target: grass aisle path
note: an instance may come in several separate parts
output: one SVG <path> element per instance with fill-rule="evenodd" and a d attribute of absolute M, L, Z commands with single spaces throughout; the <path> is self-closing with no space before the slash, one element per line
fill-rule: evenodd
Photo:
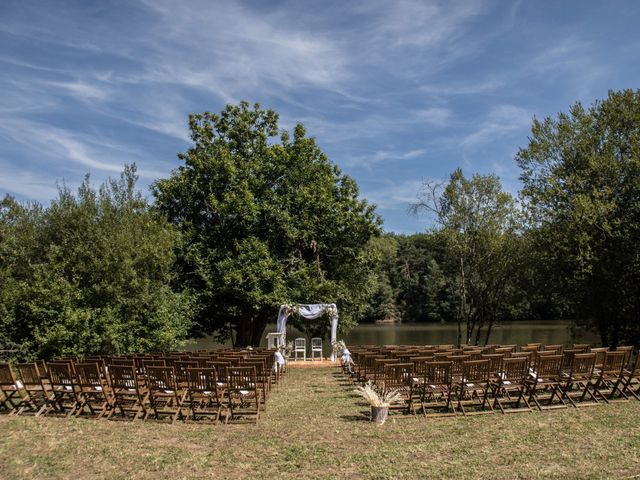
<path fill-rule="evenodd" d="M 283 385 L 274 391 L 258 425 L 225 425 L 130 423 L 77 419 L 14 417 L 0 416 L 0 478 L 130 479 L 185 478 L 465 478 L 627 478 L 640 473 L 640 402 L 541 413 L 441 419 L 403 418 L 378 427 L 369 423 L 362 413 L 367 410 L 334 369 L 291 369 Z"/>

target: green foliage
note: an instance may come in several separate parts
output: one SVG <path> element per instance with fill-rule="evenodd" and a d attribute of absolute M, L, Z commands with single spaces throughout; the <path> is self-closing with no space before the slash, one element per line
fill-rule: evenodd
<path fill-rule="evenodd" d="M 625 90 L 620 92 L 609 92 L 607 99 L 595 102 L 588 110 L 578 103 L 572 106 L 568 113 L 560 113 L 556 119 L 534 120 L 529 145 L 518 152 L 517 161 L 522 169 L 523 195 L 538 250 L 546 252 L 554 267 L 555 288 L 571 298 L 576 315 L 598 329 L 603 343 L 614 345 L 622 341 L 640 344 L 640 200 L 640 91 Z"/>
<path fill-rule="evenodd" d="M 278 114 L 242 103 L 228 106 L 219 115 L 207 113 L 190 116 L 190 126 L 193 146 L 179 157 L 185 164 L 173 172 L 170 178 L 157 181 L 154 186 L 158 209 L 182 230 L 185 244 L 180 257 L 180 280 L 197 292 L 197 321 L 201 331 L 228 335 L 230 326 L 237 331 L 237 345 L 259 344 L 266 322 L 275 320 L 280 303 L 334 302 L 338 304 L 342 328 L 348 329 L 362 316 L 374 285 L 372 273 L 373 259 L 364 248 L 370 238 L 378 233 L 380 221 L 371 205 L 359 199 L 357 184 L 328 160 L 312 138 L 307 138 L 303 125 L 296 125 L 292 136 L 283 131 L 279 142 L 274 138 L 278 133 Z"/>
<path fill-rule="evenodd" d="M 438 233 L 442 237 L 445 247 L 446 267 L 451 273 L 455 272 L 458 298 L 459 341 L 462 341 L 461 322 L 466 324 L 465 342 L 479 343 L 482 327 L 487 325 L 487 339 L 493 323 L 505 303 L 505 294 L 517 264 L 519 243 L 518 239 L 519 219 L 512 196 L 503 191 L 498 176 L 474 174 L 470 179 L 465 178 L 461 170 L 457 169 L 452 174 L 446 186 L 428 182 L 424 185 L 420 202 L 414 206 L 414 211 L 426 210 L 431 212 L 440 226 Z"/>
<path fill-rule="evenodd" d="M 0 210 L 0 275 L 3 287 L 0 291 L 0 342 L 8 348 L 19 349 L 23 356 L 48 358 L 58 355 L 72 355 L 140 352 L 175 348 L 185 337 L 190 324 L 191 308 L 189 294 L 173 292 L 170 285 L 173 279 L 174 249 L 178 246 L 179 234 L 172 226 L 149 209 L 147 202 L 135 190 L 135 167 L 126 167 L 120 179 L 108 181 L 97 192 L 90 187 L 88 176 L 75 195 L 66 187 L 59 188 L 59 197 L 47 208 L 34 204 L 19 204 L 9 196 L 3 199 Z"/>

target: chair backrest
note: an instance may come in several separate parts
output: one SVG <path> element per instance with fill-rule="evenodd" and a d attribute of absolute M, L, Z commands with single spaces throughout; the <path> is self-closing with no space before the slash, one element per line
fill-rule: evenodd
<path fill-rule="evenodd" d="M 311 344 L 312 348 L 322 348 L 322 338 L 318 337 L 315 337 L 311 339 Z"/>
<path fill-rule="evenodd" d="M 425 384 L 432 385 L 450 385 L 452 380 L 452 362 L 448 361 L 434 361 L 432 362 L 428 362 L 425 366 L 425 376 L 424 378 Z"/>
<path fill-rule="evenodd" d="M 175 392 L 178 388 L 177 384 L 176 371 L 174 367 L 158 366 L 149 366 L 147 369 L 147 385 L 150 391 L 156 391 Z"/>
<path fill-rule="evenodd" d="M 634 347 L 632 346 L 617 346 L 615 350 L 616 351 L 622 351 L 626 352 L 626 360 L 625 367 L 629 365 L 633 353 Z M 640 351 L 639 354 L 640 356 Z"/>
<path fill-rule="evenodd" d="M 0 386 L 9 386 L 14 387 L 16 379 L 10 364 L 8 363 L 2 363 L 0 366 Z"/>
<path fill-rule="evenodd" d="M 109 371 L 109 376 L 111 380 L 111 385 L 113 389 L 137 389 L 137 378 L 133 364 L 129 365 L 109 365 L 108 369 Z"/>
<path fill-rule="evenodd" d="M 523 383 L 527 378 L 529 371 L 529 359 L 525 357 L 514 357 L 505 359 L 502 364 L 502 380 L 514 383 Z"/>
<path fill-rule="evenodd" d="M 397 388 L 410 385 L 412 381 L 414 365 L 413 363 L 393 363 L 384 365 L 385 375 L 385 389 Z"/>
<path fill-rule="evenodd" d="M 33 362 L 34 363 L 20 363 L 16 365 L 19 375 L 23 384 L 28 387 L 31 386 L 41 386 L 42 377 L 38 367 L 37 363 Z"/>
<path fill-rule="evenodd" d="M 51 386 L 65 386 L 65 387 L 74 385 L 74 380 L 70 364 L 62 362 L 48 362 L 48 375 Z"/>
<path fill-rule="evenodd" d="M 573 344 L 573 350 L 580 350 L 580 353 L 588 353 L 591 347 L 590 344 Z"/>
<path fill-rule="evenodd" d="M 306 348 L 306 339 L 301 337 L 294 339 L 294 348 L 297 349 L 302 348 Z"/>
<path fill-rule="evenodd" d="M 463 363 L 463 372 L 462 374 L 464 383 L 480 383 L 489 382 L 490 373 L 489 368 L 490 364 L 490 360 L 469 360 L 464 362 Z"/>
<path fill-rule="evenodd" d="M 602 373 L 609 375 L 622 375 L 624 369 L 627 365 L 625 364 L 626 356 L 626 352 L 622 351 L 615 351 L 613 352 L 605 352 L 605 356 L 602 365 Z"/>
<path fill-rule="evenodd" d="M 76 365 L 76 372 L 78 385 L 81 387 L 91 387 L 102 386 L 102 377 L 98 363 L 80 363 Z"/>
<path fill-rule="evenodd" d="M 218 378 L 216 368 L 205 368 L 197 367 L 197 368 L 188 368 L 189 383 L 188 383 L 190 391 L 195 392 L 216 392 L 218 387 Z"/>
<path fill-rule="evenodd" d="M 256 374 L 256 370 L 255 366 L 246 366 L 244 367 L 231 367 L 227 369 L 229 380 L 229 388 L 232 390 L 252 390 L 257 388 Z"/>
<path fill-rule="evenodd" d="M 573 357 L 573 361 L 571 366 L 570 375 L 571 379 L 580 379 L 589 378 L 593 375 L 593 371 L 595 367 L 596 354 L 592 353 L 583 353 L 579 354 L 575 354 Z"/>
<path fill-rule="evenodd" d="M 563 355 L 550 355 L 548 356 L 541 356 L 538 358 L 538 362 L 536 366 L 536 373 L 538 377 L 547 377 L 551 376 L 556 377 L 560 372 L 562 367 Z"/>

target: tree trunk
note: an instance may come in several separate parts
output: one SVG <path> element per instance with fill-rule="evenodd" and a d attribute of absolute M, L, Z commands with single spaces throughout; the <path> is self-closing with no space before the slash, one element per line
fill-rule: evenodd
<path fill-rule="evenodd" d="M 486 335 L 484 343 L 485 346 L 488 345 L 489 340 L 493 324 L 493 317 L 490 317 L 488 325 Z"/>
<path fill-rule="evenodd" d="M 462 319 L 465 318 L 468 327 L 468 320 L 466 317 L 466 312 L 465 305 L 466 303 L 465 288 L 464 263 L 462 255 L 460 257 L 460 272 L 461 276 L 460 285 L 460 314 L 458 317 L 458 331 L 457 346 L 460 347 L 462 334 L 461 327 Z"/>

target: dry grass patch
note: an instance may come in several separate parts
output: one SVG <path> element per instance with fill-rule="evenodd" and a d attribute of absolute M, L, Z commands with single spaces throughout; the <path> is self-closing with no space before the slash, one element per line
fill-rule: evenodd
<path fill-rule="evenodd" d="M 133 423 L 79 419 L 15 417 L 0 416 L 0 471 L 3 478 L 135 479 L 168 478 L 358 478 L 572 478 L 628 478 L 640 472 L 640 402 L 541 413 L 434 419 L 392 416 L 382 428 L 369 423 L 365 417 L 368 407 L 332 368 L 291 370 L 284 384 L 273 393 L 258 425 L 230 425 Z"/>

